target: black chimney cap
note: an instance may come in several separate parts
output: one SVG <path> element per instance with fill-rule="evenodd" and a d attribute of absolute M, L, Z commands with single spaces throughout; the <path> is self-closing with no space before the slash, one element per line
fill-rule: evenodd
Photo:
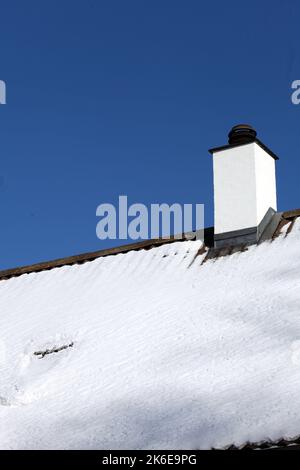
<path fill-rule="evenodd" d="M 228 149 L 255 142 L 258 145 L 267 152 L 270 156 L 276 160 L 278 160 L 277 155 L 273 152 L 264 144 L 257 137 L 257 133 L 254 128 L 250 125 L 246 124 L 238 124 L 232 128 L 228 135 L 228 144 L 222 146 L 209 149 L 209 151 L 211 154 Z"/>
<path fill-rule="evenodd" d="M 232 128 L 228 135 L 228 143 L 231 145 L 235 145 L 249 143 L 254 142 L 257 135 L 255 129 L 251 126 L 247 124 L 238 124 Z"/>

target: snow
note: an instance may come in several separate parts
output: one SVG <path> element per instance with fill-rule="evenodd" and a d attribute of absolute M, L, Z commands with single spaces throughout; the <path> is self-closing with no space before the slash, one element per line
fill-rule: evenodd
<path fill-rule="evenodd" d="M 142 250 L 100 258 L 92 262 L 24 275 L 0 283 L 0 449 L 200 449 L 261 440 L 293 437 L 300 434 L 300 223 L 298 218 L 290 234 L 251 248 L 247 251 L 201 264 L 204 255 L 196 257 L 201 241 L 176 242 L 146 251 Z M 39 358 L 34 352 L 73 343 L 73 347 Z"/>

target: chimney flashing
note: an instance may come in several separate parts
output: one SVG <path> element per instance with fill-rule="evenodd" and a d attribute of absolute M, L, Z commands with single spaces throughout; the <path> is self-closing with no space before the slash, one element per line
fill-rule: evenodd
<path fill-rule="evenodd" d="M 215 243 L 214 244 L 215 248 L 219 248 L 238 245 L 247 245 L 256 244 L 261 240 L 264 235 L 266 230 L 271 224 L 272 220 L 276 220 L 278 223 L 277 217 L 275 217 L 278 213 L 274 209 L 270 207 L 261 221 L 258 226 L 248 228 L 220 234 L 215 234 L 214 239 Z"/>

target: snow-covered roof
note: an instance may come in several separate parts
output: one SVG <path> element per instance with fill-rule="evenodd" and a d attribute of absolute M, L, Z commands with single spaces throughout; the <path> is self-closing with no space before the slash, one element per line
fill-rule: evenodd
<path fill-rule="evenodd" d="M 300 218 L 290 217 L 279 227 L 275 239 L 230 255 L 204 261 L 207 254 L 200 241 L 175 242 L 148 249 L 135 250 L 97 258 L 90 262 L 24 274 L 0 282 L 0 449 L 207 449 L 270 440 L 288 439 L 299 435 L 300 383 Z"/>

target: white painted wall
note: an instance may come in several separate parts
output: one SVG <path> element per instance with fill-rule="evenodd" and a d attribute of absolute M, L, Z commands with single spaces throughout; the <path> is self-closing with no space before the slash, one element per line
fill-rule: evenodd
<path fill-rule="evenodd" d="M 257 210 L 257 226 L 264 216 L 267 210 L 271 207 L 275 210 L 277 209 L 276 184 L 275 167 L 276 162 L 269 154 L 262 149 L 259 145 L 255 144 L 255 162 L 256 184 Z"/>
<path fill-rule="evenodd" d="M 214 216 L 215 234 L 219 234 L 253 227 L 258 225 L 269 208 L 277 209 L 276 200 L 275 160 L 256 143 L 249 144 L 223 150 L 213 154 L 214 188 Z"/>

